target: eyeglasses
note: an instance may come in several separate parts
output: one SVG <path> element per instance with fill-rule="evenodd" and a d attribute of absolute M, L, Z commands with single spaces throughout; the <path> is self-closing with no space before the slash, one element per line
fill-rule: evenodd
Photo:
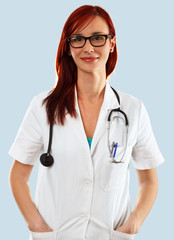
<path fill-rule="evenodd" d="M 89 39 L 90 42 L 92 46 L 96 47 L 100 47 L 105 45 L 106 41 L 108 38 L 112 38 L 113 37 L 109 34 L 107 35 L 94 35 L 89 37 L 77 36 L 69 37 L 67 40 L 73 48 L 82 48 L 85 44 L 87 39 Z"/>

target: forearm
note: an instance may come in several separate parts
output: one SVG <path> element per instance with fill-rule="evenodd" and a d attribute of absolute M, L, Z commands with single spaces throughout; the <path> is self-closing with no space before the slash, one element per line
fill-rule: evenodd
<path fill-rule="evenodd" d="M 146 170 L 144 171 L 138 170 L 139 182 L 138 192 L 137 197 L 136 203 L 134 209 L 131 214 L 127 221 L 121 226 L 117 229 L 117 231 L 124 232 L 130 234 L 134 234 L 138 232 L 143 222 L 147 216 L 149 212 L 152 207 L 157 195 L 158 189 L 158 181 L 155 168 L 150 170 Z"/>
<path fill-rule="evenodd" d="M 139 229 L 147 216 L 153 205 L 157 195 L 158 191 L 158 182 L 146 181 L 145 182 L 140 184 L 138 190 L 137 198 L 134 210 L 132 211 L 131 218 L 134 219 L 134 220 L 136 224 L 135 228 L 139 231 Z"/>
<path fill-rule="evenodd" d="M 47 227 L 48 227 L 39 213 L 33 201 L 32 200 L 30 189 L 28 182 L 23 179 L 23 177 L 21 177 L 16 174 L 12 174 L 10 178 L 10 184 L 14 197 L 21 212 L 28 226 L 31 231 L 46 231 Z"/>

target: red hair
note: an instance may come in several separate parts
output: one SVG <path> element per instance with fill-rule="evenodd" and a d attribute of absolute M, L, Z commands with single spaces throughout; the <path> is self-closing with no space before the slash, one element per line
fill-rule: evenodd
<path fill-rule="evenodd" d="M 75 85 L 77 81 L 77 68 L 72 57 L 69 54 L 69 44 L 67 39 L 74 31 L 78 30 L 83 29 L 97 16 L 103 17 L 107 23 L 109 28 L 109 32 L 112 36 L 116 35 L 113 23 L 109 15 L 105 10 L 98 6 L 85 5 L 78 8 L 73 12 L 71 14 L 65 23 L 62 33 L 58 48 L 56 59 L 56 70 L 58 78 L 57 84 L 50 94 L 43 100 L 43 104 L 46 104 L 47 119 L 49 124 L 56 124 L 56 122 L 60 123 L 64 125 L 66 111 L 73 117 L 78 117 L 75 109 Z M 106 64 L 106 78 L 110 75 L 114 69 L 116 65 L 117 59 L 117 49 L 115 45 L 114 51 L 109 56 L 108 60 Z"/>

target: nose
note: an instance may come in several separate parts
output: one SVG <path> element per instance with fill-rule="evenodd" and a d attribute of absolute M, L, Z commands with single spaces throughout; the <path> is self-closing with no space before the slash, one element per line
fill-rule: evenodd
<path fill-rule="evenodd" d="M 84 47 L 83 46 L 84 52 L 94 52 L 94 48 L 91 44 L 89 40 L 90 39 L 87 39 Z"/>

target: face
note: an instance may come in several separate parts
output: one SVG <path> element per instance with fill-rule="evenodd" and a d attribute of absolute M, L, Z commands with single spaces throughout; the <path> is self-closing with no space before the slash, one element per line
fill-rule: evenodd
<path fill-rule="evenodd" d="M 70 44 L 70 54 L 72 57 L 77 67 L 78 71 L 85 72 L 89 72 L 87 73 L 98 71 L 106 71 L 106 65 L 108 58 L 111 53 L 111 48 L 113 51 L 116 41 L 116 37 L 112 38 L 108 38 L 106 41 L 105 45 L 100 47 L 96 47 L 92 46 L 88 38 L 86 41 L 86 44 L 81 48 L 73 48 Z M 93 20 L 89 25 L 82 30 L 77 32 L 75 32 L 69 37 L 74 37 L 78 36 L 89 37 L 95 35 L 108 35 L 109 33 L 109 28 L 105 20 L 101 17 L 97 16 Z"/>

